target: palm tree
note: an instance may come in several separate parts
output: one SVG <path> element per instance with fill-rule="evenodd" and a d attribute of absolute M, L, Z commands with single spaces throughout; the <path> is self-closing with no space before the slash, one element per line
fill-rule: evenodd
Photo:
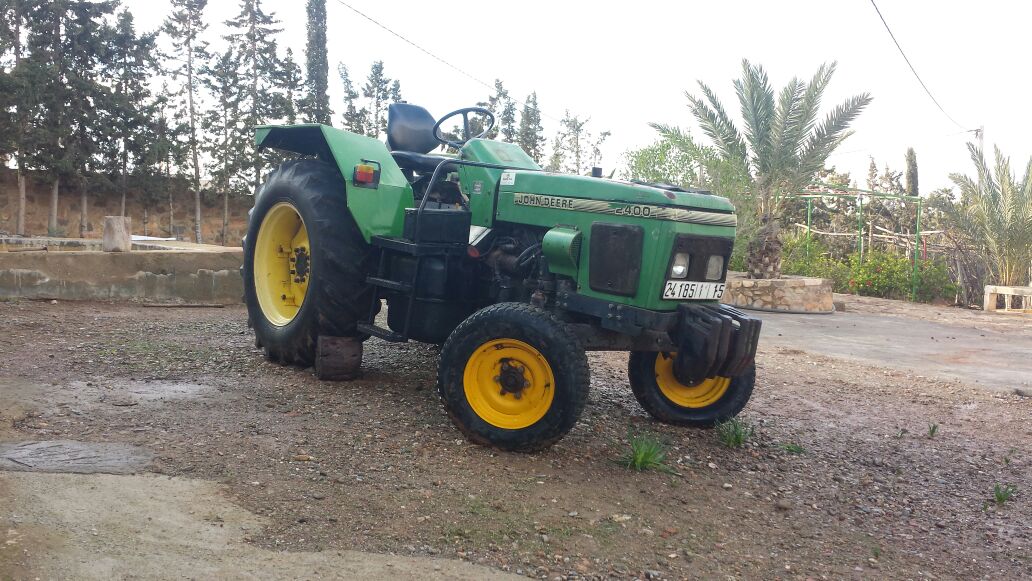
<path fill-rule="evenodd" d="M 781 262 L 779 228 L 787 194 L 798 192 L 808 185 L 837 146 L 851 134 L 849 125 L 872 100 L 868 93 L 852 96 L 834 108 L 819 122 L 818 117 L 822 96 L 836 68 L 836 63 L 822 65 L 808 83 L 794 77 L 776 96 L 763 67 L 743 60 L 741 78 L 733 82 L 739 102 L 744 131 L 740 131 L 710 87 L 699 81 L 702 98 L 687 94 L 690 109 L 704 132 L 724 159 L 741 167 L 750 177 L 754 211 L 761 225 L 749 247 L 747 262 L 750 276 L 754 278 L 779 278 Z M 662 125 L 653 125 L 665 138 L 675 142 L 686 135 L 679 128 Z"/>
<path fill-rule="evenodd" d="M 974 179 L 960 174 L 951 174 L 950 178 L 961 190 L 961 199 L 955 219 L 971 245 L 978 249 L 988 265 L 992 279 L 999 285 L 1014 286 L 1026 283 L 1029 279 L 1032 260 L 1032 158 L 1028 162 L 1024 176 L 1019 181 L 1012 172 L 1009 158 L 1004 157 L 999 149 L 995 147 L 995 166 L 991 172 L 987 165 L 983 151 L 971 143 L 967 145 L 978 176 Z"/>

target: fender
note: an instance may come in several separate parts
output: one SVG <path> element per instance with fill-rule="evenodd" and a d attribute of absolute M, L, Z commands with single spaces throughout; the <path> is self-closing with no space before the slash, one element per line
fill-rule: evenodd
<path fill-rule="evenodd" d="M 401 236 L 403 230 L 404 210 L 415 205 L 412 188 L 384 143 L 375 139 L 319 124 L 302 124 L 286 126 L 268 125 L 256 127 L 255 143 L 258 150 L 271 148 L 317 158 L 337 166 L 346 184 L 347 206 L 363 237 L 367 242 L 374 236 Z M 376 187 L 358 187 L 353 180 L 355 167 L 365 160 L 376 162 L 380 165 L 380 180 Z"/>

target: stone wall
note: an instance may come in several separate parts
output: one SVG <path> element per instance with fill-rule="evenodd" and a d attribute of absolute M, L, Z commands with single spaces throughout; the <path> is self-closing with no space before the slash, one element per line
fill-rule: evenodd
<path fill-rule="evenodd" d="M 228 304 L 241 302 L 243 290 L 239 269 L 242 263 L 242 250 L 220 251 L 154 251 L 115 253 L 79 251 L 45 252 L 0 252 L 0 299 L 12 298 L 79 300 L 104 300 L 123 299 L 165 302 Z"/>
<path fill-rule="evenodd" d="M 825 314 L 834 312 L 832 285 L 832 281 L 827 279 L 795 277 L 787 277 L 779 279 L 749 279 L 742 276 L 729 276 L 722 302 L 739 307 L 757 310 Z"/>

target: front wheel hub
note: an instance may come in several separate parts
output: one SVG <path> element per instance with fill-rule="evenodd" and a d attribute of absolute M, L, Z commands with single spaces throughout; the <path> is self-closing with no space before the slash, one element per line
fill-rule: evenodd
<path fill-rule="evenodd" d="M 486 341 L 470 354 L 463 371 L 463 384 L 466 400 L 477 416 L 494 427 L 506 429 L 522 429 L 530 426 L 542 419 L 551 407 L 555 396 L 555 376 L 551 366 L 542 353 L 532 345 L 515 339 L 503 338 Z"/>
<path fill-rule="evenodd" d="M 500 395 L 511 394 L 517 400 L 521 399 L 523 390 L 531 386 L 531 384 L 524 375 L 525 368 L 517 363 L 510 359 L 503 359 L 501 362 L 499 375 L 495 376 L 495 380 L 501 387 Z"/>

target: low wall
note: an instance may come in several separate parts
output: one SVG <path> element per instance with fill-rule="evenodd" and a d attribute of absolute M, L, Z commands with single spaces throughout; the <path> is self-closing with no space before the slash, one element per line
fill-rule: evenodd
<path fill-rule="evenodd" d="M 115 253 L 80 251 L 40 252 L 0 252 L 0 298 L 91 300 L 131 299 L 152 301 L 231 304 L 240 302 L 243 292 L 242 281 L 238 270 L 242 263 L 242 251 L 238 249 L 219 249 L 215 251 L 150 250 L 143 252 Z"/>
<path fill-rule="evenodd" d="M 827 279 L 795 277 L 789 277 L 771 280 L 763 279 L 750 279 L 742 277 L 729 277 L 722 302 L 738 307 L 764 311 L 826 314 L 834 312 L 832 281 Z"/>

